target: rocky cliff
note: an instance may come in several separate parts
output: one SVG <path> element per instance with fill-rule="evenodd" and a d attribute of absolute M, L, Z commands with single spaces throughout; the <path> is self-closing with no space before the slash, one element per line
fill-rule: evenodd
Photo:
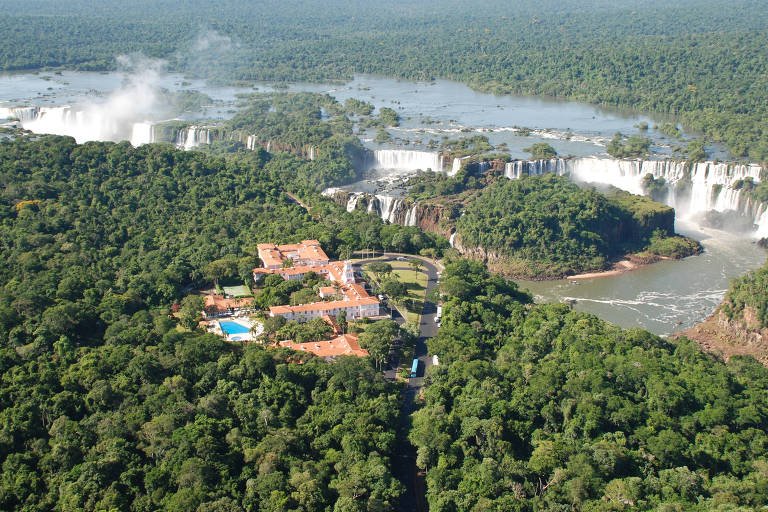
<path fill-rule="evenodd" d="M 716 354 L 727 360 L 734 356 L 752 356 L 764 365 L 768 367 L 768 329 L 761 328 L 756 318 L 756 313 L 753 308 L 747 307 L 743 312 L 743 316 L 737 319 L 730 319 L 722 310 L 722 305 L 705 321 L 676 335 L 676 337 L 685 336 L 697 342 L 703 349 Z"/>

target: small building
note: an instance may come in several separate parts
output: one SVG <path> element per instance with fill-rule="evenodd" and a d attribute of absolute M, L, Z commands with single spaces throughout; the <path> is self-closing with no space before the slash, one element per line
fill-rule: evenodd
<path fill-rule="evenodd" d="M 327 298 L 340 298 L 341 296 L 338 288 L 334 286 L 324 286 L 319 288 L 318 293 L 319 296 L 324 299 Z"/>
<path fill-rule="evenodd" d="M 205 301 L 202 316 L 207 319 L 249 313 L 255 310 L 252 298 L 226 298 L 221 295 L 214 294 L 205 296 Z"/>

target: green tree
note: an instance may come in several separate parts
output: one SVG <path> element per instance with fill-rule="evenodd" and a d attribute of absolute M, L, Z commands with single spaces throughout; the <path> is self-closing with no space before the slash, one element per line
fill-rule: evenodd
<path fill-rule="evenodd" d="M 392 265 L 386 262 L 380 261 L 374 261 L 367 266 L 368 270 L 372 272 L 376 275 L 377 280 L 381 280 L 385 277 L 391 274 L 393 270 Z"/>
<path fill-rule="evenodd" d="M 549 159 L 553 158 L 557 156 L 557 152 L 550 144 L 543 142 L 538 142 L 540 143 L 535 143 L 528 147 L 523 149 L 525 151 L 531 153 L 531 159 Z"/>
<path fill-rule="evenodd" d="M 237 277 L 240 270 L 240 261 L 234 257 L 227 257 L 212 261 L 204 268 L 204 275 L 206 279 L 213 282 L 218 287 L 219 280 Z"/>
<path fill-rule="evenodd" d="M 383 107 L 379 109 L 379 113 L 378 117 L 381 124 L 386 127 L 394 127 L 399 126 L 400 117 L 396 111 L 388 107 Z"/>
<path fill-rule="evenodd" d="M 346 333 L 348 329 L 347 313 L 346 310 L 341 310 L 336 316 L 336 322 L 341 330 L 342 334 Z"/>
<path fill-rule="evenodd" d="M 195 329 L 203 311 L 204 301 L 203 297 L 198 295 L 189 295 L 182 299 L 180 309 L 178 313 L 180 324 L 184 327 L 191 330 Z"/>
<path fill-rule="evenodd" d="M 403 298 L 407 295 L 407 288 L 405 284 L 395 278 L 389 278 L 381 282 L 379 289 L 384 293 L 394 300 L 399 300 Z"/>
<path fill-rule="evenodd" d="M 388 357 L 391 350 L 392 344 L 399 334 L 399 328 L 396 322 L 389 320 L 380 320 L 366 327 L 365 331 L 359 335 L 359 339 L 361 347 L 367 350 L 376 365 L 377 369 L 381 370 Z"/>
<path fill-rule="evenodd" d="M 375 136 L 374 141 L 379 144 L 385 144 L 391 142 L 392 138 L 390 134 L 384 127 L 378 129 Z"/>

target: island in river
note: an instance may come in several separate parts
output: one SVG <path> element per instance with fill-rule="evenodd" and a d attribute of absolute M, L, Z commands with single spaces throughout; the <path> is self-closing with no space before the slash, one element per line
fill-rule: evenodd
<path fill-rule="evenodd" d="M 675 209 L 647 198 L 611 188 L 603 191 L 578 186 L 565 177 L 549 174 L 510 180 L 496 176 L 491 172 L 479 175 L 476 169 L 468 167 L 455 175 L 453 189 L 462 192 L 439 196 L 430 201 L 432 205 L 443 205 L 444 218 L 432 224 L 434 231 L 451 232 L 452 246 L 464 256 L 483 261 L 494 271 L 509 277 L 529 279 L 556 279 L 580 274 L 630 268 L 657 261 L 662 258 L 681 258 L 700 252 L 702 246 L 693 240 L 674 233 Z M 432 177 L 431 182 L 414 184 L 411 189 L 415 194 L 437 195 L 437 181 Z"/>

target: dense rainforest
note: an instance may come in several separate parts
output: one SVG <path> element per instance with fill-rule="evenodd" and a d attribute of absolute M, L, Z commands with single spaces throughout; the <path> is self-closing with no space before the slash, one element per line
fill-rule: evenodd
<path fill-rule="evenodd" d="M 448 263 L 442 276 L 443 326 L 438 336 L 429 341 L 430 352 L 440 354 L 441 365 L 431 371 L 423 408 L 414 414 L 410 438 L 418 449 L 417 464 L 425 470 L 431 512 L 467 510 L 519 511 L 599 511 L 650 510 L 665 511 L 762 510 L 768 501 L 768 392 L 768 370 L 750 357 L 733 357 L 727 365 L 684 338 L 673 343 L 637 329 L 622 330 L 592 316 L 572 311 L 565 305 L 531 305 L 529 297 L 476 262 L 459 260 Z"/>
<path fill-rule="evenodd" d="M 413 228 L 383 223 L 375 214 L 348 212 L 318 194 L 323 188 L 351 181 L 359 148 L 348 116 L 370 116 L 364 104 L 339 105 L 325 95 L 275 95 L 242 98 L 241 109 L 223 129 L 256 135 L 263 150 L 243 151 L 239 138 L 219 140 L 206 151 L 183 152 L 164 144 L 75 143 L 71 138 L 27 135 L 0 144 L 0 510 L 175 511 L 395 511 L 406 486 L 404 462 L 402 387 L 383 378 L 370 359 L 339 359 L 333 364 L 291 350 L 236 345 L 181 324 L 171 312 L 195 287 L 210 284 L 210 264 L 224 260 L 246 278 L 256 261 L 255 244 L 316 238 L 333 258 L 363 247 L 410 253 L 441 253 L 448 241 Z M 42 68 L 113 69 L 116 54 L 136 52 L 167 60 L 169 68 L 221 79 L 332 80 L 363 71 L 418 79 L 453 78 L 492 92 L 542 94 L 670 113 L 750 159 L 768 159 L 766 120 L 766 11 L 757 0 L 659 2 L 491 1 L 471 6 L 456 0 L 371 2 L 350 0 L 259 2 L 180 0 L 102 1 L 0 0 L 0 70 L 25 70 Z M 623 330 L 563 305 L 534 305 L 529 295 L 476 262 L 449 257 L 441 279 L 442 327 L 428 347 L 442 362 L 426 374 L 427 386 L 408 427 L 418 466 L 425 471 L 431 511 L 758 510 L 768 502 L 768 370 L 749 357 L 734 357 L 726 364 L 686 340 L 668 341 L 639 330 Z M 648 201 L 578 189 L 555 177 L 483 183 L 481 177 L 464 173 L 457 179 L 425 180 L 413 194 L 470 192 L 481 197 L 459 222 L 466 238 L 495 245 L 528 231 L 536 235 L 515 249 L 532 260 L 543 247 L 547 265 L 564 269 L 604 262 L 619 234 L 596 221 L 597 214 L 638 228 L 646 215 L 668 215 Z M 728 296 L 733 318 L 753 310 L 765 326 L 765 272 L 759 271 L 735 282 Z M 650 229 L 637 231 L 636 240 L 673 251 Z M 744 183 L 754 197 L 765 193 L 759 185 Z M 377 123 L 397 123 L 393 109 Z"/>
<path fill-rule="evenodd" d="M 352 360 L 331 365 L 282 352 L 228 345 L 216 336 L 178 330 L 169 307 L 206 279 L 206 267 L 220 258 L 235 258 L 248 276 L 260 241 L 293 241 L 318 238 L 331 255 L 364 246 L 411 252 L 437 245 L 434 238 L 415 229 L 383 224 L 375 215 L 348 213 L 316 195 L 313 171 L 319 164 L 286 153 L 248 152 L 221 155 L 180 151 L 164 143 L 135 149 L 126 143 L 76 143 L 67 137 L 32 136 L 0 143 L 0 283 L 0 467 L 0 508 L 7 510 L 328 510 L 387 510 L 396 503 L 403 486 L 392 477 L 391 459 L 400 404 L 398 387 L 384 381 L 367 360 Z M 348 168 L 328 166 L 320 188 L 344 179 Z M 311 214 L 285 194 L 289 188 L 311 204 Z"/>
<path fill-rule="evenodd" d="M 649 2 L 590 0 L 504 2 L 495 0 L 471 6 L 454 0 L 425 3 L 406 0 L 383 2 L 336 0 L 329 2 L 216 2 L 166 0 L 123 3 L 110 0 L 96 4 L 79 0 L 69 2 L 4 0 L 0 2 L 0 70 L 26 70 L 55 67 L 98 70 L 115 68 L 115 55 L 136 52 L 168 60 L 173 69 L 220 79 L 252 79 L 285 81 L 349 79 L 353 73 L 378 73 L 412 79 L 452 78 L 494 93 L 535 94 L 576 99 L 604 105 L 673 114 L 689 128 L 728 145 L 734 154 L 761 161 L 768 159 L 767 96 L 768 59 L 763 51 L 768 40 L 768 14 L 759 0 L 739 0 L 725 4 L 717 0 L 653 1 Z"/>
<path fill-rule="evenodd" d="M 758 330 L 768 328 L 768 266 L 764 266 L 732 281 L 721 307 L 722 312 L 726 315 L 729 320 L 735 320 L 744 321 L 747 327 Z"/>

